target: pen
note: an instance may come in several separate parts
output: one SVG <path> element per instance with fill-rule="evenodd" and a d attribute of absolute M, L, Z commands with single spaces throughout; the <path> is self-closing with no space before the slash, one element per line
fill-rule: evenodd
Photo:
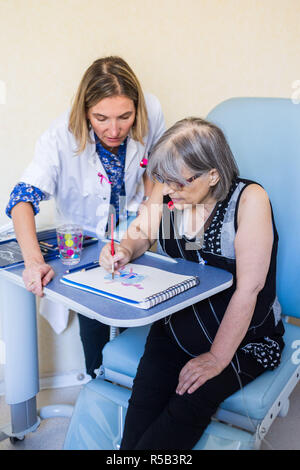
<path fill-rule="evenodd" d="M 111 252 L 112 258 L 114 255 L 114 229 L 113 218 L 113 214 L 111 214 Z M 112 279 L 114 279 L 114 261 L 112 261 Z"/>
<path fill-rule="evenodd" d="M 72 268 L 66 271 L 68 273 L 72 273 L 78 271 L 84 271 L 97 267 L 99 265 L 99 261 L 98 260 L 90 263 L 84 264 L 86 265 L 79 266 L 75 268 Z"/>
<path fill-rule="evenodd" d="M 41 245 L 52 248 L 54 247 L 54 245 L 43 241 L 38 242 L 41 244 L 39 245 Z"/>

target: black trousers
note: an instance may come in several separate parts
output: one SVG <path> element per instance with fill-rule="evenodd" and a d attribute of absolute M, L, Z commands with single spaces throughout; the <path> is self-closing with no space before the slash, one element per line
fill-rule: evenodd
<path fill-rule="evenodd" d="M 179 374 L 183 366 L 191 359 L 165 331 L 163 324 L 160 320 L 152 326 L 147 340 L 144 354 L 140 362 L 134 383 L 125 422 L 124 434 L 121 445 L 121 450 L 191 450 L 199 439 L 222 401 L 230 395 L 262 373 L 265 369 L 251 357 L 242 352 L 237 353 L 234 361 L 234 369 L 231 364 L 217 376 L 208 381 L 192 394 L 177 395 L 175 391 L 178 383 Z"/>
<path fill-rule="evenodd" d="M 102 350 L 105 345 L 109 340 L 110 334 L 110 327 L 96 320 L 91 319 L 80 314 L 78 314 L 80 336 L 83 347 L 85 360 L 86 371 L 92 378 L 96 377 L 94 370 L 99 368 L 102 363 L 103 358 L 102 355 Z M 120 328 L 120 333 L 126 329 L 124 328 Z"/>
<path fill-rule="evenodd" d="M 78 314 L 79 324 L 80 336 L 82 343 L 84 352 L 86 371 L 92 378 L 96 377 L 94 370 L 99 368 L 102 363 L 102 350 L 105 345 L 109 340 L 109 326 L 99 322 L 97 320 L 93 320 L 86 317 L 84 315 Z"/>

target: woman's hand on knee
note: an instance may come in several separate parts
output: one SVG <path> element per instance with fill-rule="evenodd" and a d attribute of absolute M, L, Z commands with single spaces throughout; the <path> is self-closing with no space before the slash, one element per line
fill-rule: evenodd
<path fill-rule="evenodd" d="M 186 392 L 190 394 L 196 390 L 208 380 L 218 375 L 223 369 L 219 362 L 211 352 L 207 352 L 196 357 L 187 362 L 187 363 L 182 369 L 179 375 L 179 379 L 176 391 L 177 394 L 182 395 Z"/>

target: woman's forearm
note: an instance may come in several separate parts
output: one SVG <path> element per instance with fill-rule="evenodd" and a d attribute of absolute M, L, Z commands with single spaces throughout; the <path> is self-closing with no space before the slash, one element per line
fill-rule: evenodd
<path fill-rule="evenodd" d="M 162 209 L 160 204 L 151 201 L 153 194 L 151 198 L 144 206 L 138 217 L 132 222 L 121 241 L 120 245 L 127 249 L 131 254 L 131 260 L 135 259 L 140 256 L 151 247 L 156 240 L 156 237 L 160 222 Z"/>
<path fill-rule="evenodd" d="M 246 334 L 251 322 L 257 299 L 258 292 L 254 290 L 248 292 L 236 290 L 229 303 L 210 350 L 213 355 L 214 355 L 224 368 L 230 363 L 235 353 Z M 213 296 L 211 300 L 213 305 Z"/>
<path fill-rule="evenodd" d="M 146 234 L 143 233 L 139 227 L 133 227 L 131 226 L 122 239 L 120 246 L 123 247 L 129 251 L 131 260 L 133 260 L 137 258 L 143 254 L 151 247 L 152 243 L 148 238 Z"/>
<path fill-rule="evenodd" d="M 16 237 L 20 246 L 24 260 L 25 266 L 29 265 L 29 264 L 38 262 L 39 263 L 44 261 L 38 242 L 36 234 L 36 228 L 35 224 L 34 213 L 31 204 L 27 202 L 21 202 L 14 206 L 11 212 Z"/>

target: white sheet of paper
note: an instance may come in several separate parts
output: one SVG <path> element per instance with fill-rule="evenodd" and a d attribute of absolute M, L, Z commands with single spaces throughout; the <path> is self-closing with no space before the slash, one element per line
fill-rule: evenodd
<path fill-rule="evenodd" d="M 103 295 L 110 294 L 120 297 L 138 302 L 142 302 L 145 298 L 162 292 L 182 282 L 189 280 L 192 276 L 178 274 L 147 266 L 134 264 L 130 263 L 123 268 L 119 273 L 115 272 L 114 280 L 112 280 L 111 274 L 107 272 L 104 268 L 100 267 L 85 271 L 78 271 L 64 276 L 64 279 L 70 283 L 80 284 L 84 287 L 103 291 Z"/>

